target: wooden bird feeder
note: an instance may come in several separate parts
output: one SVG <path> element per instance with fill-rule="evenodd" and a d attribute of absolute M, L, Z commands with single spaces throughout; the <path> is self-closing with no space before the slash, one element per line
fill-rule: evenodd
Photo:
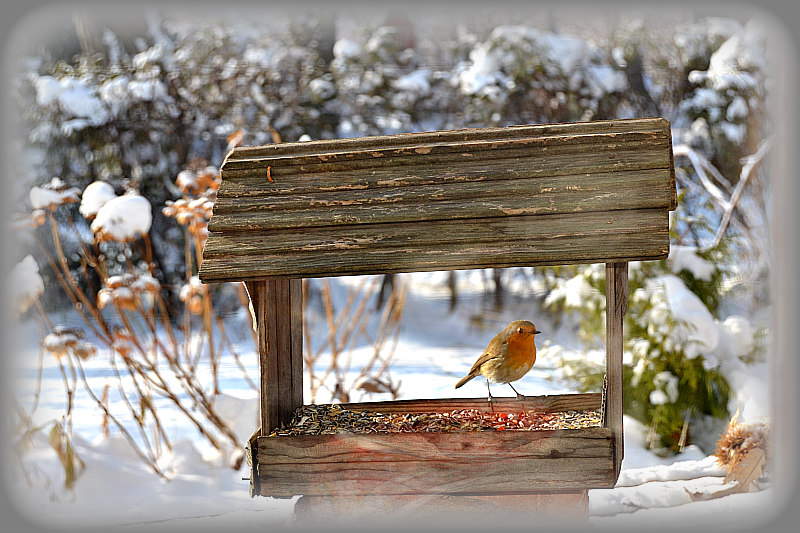
<path fill-rule="evenodd" d="M 663 259 L 669 255 L 669 213 L 677 204 L 669 121 L 657 118 L 576 123 L 444 131 L 235 148 L 226 158 L 199 275 L 202 282 L 245 282 L 257 321 L 261 395 L 260 426 L 248 444 L 251 495 L 329 497 L 325 504 L 337 509 L 346 498 L 391 498 L 395 503 L 419 495 L 444 494 L 511 502 L 509 506 L 545 508 L 558 498 L 586 510 L 588 489 L 614 487 L 623 457 L 622 404 L 622 321 L 627 305 L 627 262 Z M 526 404 L 555 411 L 598 409 L 602 406 L 603 426 L 572 430 L 346 434 L 268 437 L 272 430 L 290 422 L 293 412 L 303 404 L 302 313 L 301 278 L 424 271 L 567 264 L 606 263 L 607 393 L 555 395 L 526 398 Z M 430 399 L 348 404 L 349 408 L 395 413 L 448 412 L 455 408 L 490 409 L 486 399 Z M 517 399 L 496 399 L 495 408 L 511 410 Z"/>

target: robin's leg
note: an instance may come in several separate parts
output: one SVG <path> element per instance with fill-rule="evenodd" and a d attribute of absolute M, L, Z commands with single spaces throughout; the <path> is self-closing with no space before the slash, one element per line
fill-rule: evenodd
<path fill-rule="evenodd" d="M 490 386 L 488 378 L 486 379 L 488 395 L 488 400 L 489 404 L 492 409 L 492 412 L 494 412 L 493 405 L 493 397 L 491 394 Z"/>
<path fill-rule="evenodd" d="M 508 383 L 508 384 L 516 394 L 517 398 L 524 398 L 524 395 L 521 394 L 517 391 L 516 390 L 511 383 Z"/>

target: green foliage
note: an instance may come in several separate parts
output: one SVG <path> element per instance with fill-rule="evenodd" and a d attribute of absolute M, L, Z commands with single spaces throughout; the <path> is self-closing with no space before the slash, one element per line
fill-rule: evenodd
<path fill-rule="evenodd" d="M 624 412 L 654 429 L 659 441 L 655 447 L 678 451 L 684 424 L 707 415 L 722 419 L 729 418 L 728 404 L 732 391 L 725 377 L 712 361 L 706 360 L 703 346 L 692 333 L 695 326 L 680 319 L 669 306 L 665 287 L 658 277 L 672 273 L 668 260 L 630 263 L 628 310 L 624 317 L 625 349 L 623 380 Z M 552 289 L 544 304 L 546 308 L 559 312 L 574 312 L 580 314 L 579 338 L 588 347 L 601 348 L 605 337 L 605 265 L 596 264 L 580 268 L 550 272 Z M 724 246 L 697 255 L 712 262 L 709 279 L 699 279 L 687 268 L 676 275 L 711 311 L 718 308 L 725 271 L 721 266 L 726 259 Z M 605 367 L 583 360 L 570 360 L 559 363 L 581 392 L 596 391 L 601 388 Z"/>

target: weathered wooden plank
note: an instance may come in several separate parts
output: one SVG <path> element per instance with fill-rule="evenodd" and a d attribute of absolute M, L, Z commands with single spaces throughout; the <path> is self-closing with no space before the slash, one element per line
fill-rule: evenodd
<path fill-rule="evenodd" d="M 302 344 L 298 345 L 298 338 L 302 339 L 302 330 L 298 333 L 292 330 L 297 327 L 297 319 L 292 320 L 293 313 L 293 307 L 301 304 L 290 301 L 291 289 L 291 282 L 289 278 L 272 278 L 265 280 L 247 281 L 246 285 L 257 319 L 257 337 L 259 357 L 261 395 L 260 412 L 261 430 L 262 434 L 268 434 L 271 430 L 289 422 L 294 411 L 302 405 Z"/>
<path fill-rule="evenodd" d="M 623 401 L 622 397 L 623 383 L 623 366 L 622 362 L 623 346 L 623 317 L 627 310 L 628 274 L 628 263 L 608 263 L 606 269 L 606 361 L 608 384 L 605 410 L 606 426 L 612 430 L 614 435 L 614 477 L 618 477 L 624 453 L 623 438 Z"/>
<path fill-rule="evenodd" d="M 243 196 L 221 204 L 213 210 L 216 216 L 234 213 L 249 216 L 260 211 L 270 212 L 283 211 L 330 211 L 336 216 L 342 207 L 366 206 L 390 209 L 397 204 L 437 203 L 452 200 L 463 200 L 461 207 L 471 213 L 472 202 L 467 202 L 485 197 L 498 201 L 504 198 L 524 195 L 524 199 L 535 203 L 541 197 L 564 211 L 579 210 L 571 207 L 585 199 L 582 194 L 593 198 L 602 192 L 601 201 L 594 208 L 590 205 L 582 210 L 599 210 L 627 208 L 634 208 L 639 197 L 649 199 L 652 207 L 669 206 L 669 169 L 654 169 L 627 172 L 612 172 L 587 174 L 573 174 L 522 179 L 452 183 L 438 183 L 409 187 L 397 186 L 375 189 L 350 189 L 342 191 L 329 191 L 295 192 L 291 194 L 271 195 L 261 197 Z M 630 195 L 624 196 L 618 192 L 618 188 L 624 188 Z M 297 225 L 302 225 L 295 212 L 293 219 Z M 277 213 L 276 218 L 283 217 L 284 213 Z"/>
<path fill-rule="evenodd" d="M 595 173 L 664 169 L 668 168 L 669 159 L 663 150 L 643 150 L 626 146 L 622 149 L 601 145 L 593 148 L 593 156 L 588 159 L 583 149 L 559 153 L 545 151 L 534 158 L 474 159 L 442 163 L 428 162 L 423 165 L 413 165 L 359 168 L 342 168 L 332 171 L 309 171 L 287 165 L 270 169 L 271 182 L 267 180 L 265 166 L 247 170 L 223 169 L 223 180 L 217 197 L 223 199 L 253 196 L 280 195 L 326 191 L 342 191 L 358 189 L 427 185 L 479 181 L 492 181 L 566 175 L 583 175 Z"/>
<path fill-rule="evenodd" d="M 608 428 L 588 428 L 583 430 L 563 430 L 543 432 L 485 432 L 343 435 L 324 435 L 309 439 L 302 437 L 259 437 L 258 444 L 259 473 L 262 495 L 289 496 L 296 494 L 343 494 L 521 492 L 558 488 L 562 490 L 613 486 L 612 433 Z"/>
<path fill-rule="evenodd" d="M 413 146 L 426 143 L 479 141 L 489 139 L 509 139 L 543 136 L 627 133 L 632 132 L 669 131 L 669 122 L 662 118 L 638 118 L 598 121 L 552 124 L 520 125 L 507 127 L 479 128 L 412 133 L 373 137 L 327 140 L 320 140 L 302 143 L 285 143 L 251 147 L 238 147 L 227 156 L 226 161 L 282 155 L 299 155 L 340 150 L 377 148 L 387 146 Z"/>
<path fill-rule="evenodd" d="M 353 464 L 304 465 L 302 469 L 292 465 L 270 466 L 266 473 L 261 475 L 261 494 L 265 496 L 290 497 L 296 495 L 359 494 L 454 493 L 490 492 L 514 492 L 600 488 L 613 487 L 611 462 L 598 459 L 539 459 L 534 471 L 530 460 L 518 459 L 472 462 L 457 469 L 448 469 L 429 461 L 399 465 L 383 462 L 365 462 Z"/>
<path fill-rule="evenodd" d="M 600 393 L 576 393 L 539 396 L 528 396 L 524 398 L 494 396 L 494 400 L 490 403 L 484 398 L 455 398 L 398 400 L 379 402 L 366 402 L 342 404 L 343 408 L 352 410 L 371 411 L 383 413 L 407 413 L 411 414 L 424 413 L 440 413 L 449 412 L 455 409 L 475 409 L 482 412 L 515 412 L 522 409 L 555 412 L 574 410 L 582 411 L 600 409 Z"/>
<path fill-rule="evenodd" d="M 250 470 L 249 489 L 249 494 L 251 498 L 261 494 L 260 481 L 260 477 L 257 472 L 258 467 L 257 450 L 258 449 L 257 440 L 261 433 L 260 426 L 251 436 L 248 440 L 245 449 L 245 455 L 247 464 Z"/>
<path fill-rule="evenodd" d="M 593 179 L 547 178 L 532 180 L 507 180 L 490 187 L 482 183 L 421 186 L 417 188 L 398 188 L 313 194 L 257 198 L 242 198 L 216 209 L 208 228 L 211 232 L 332 226 L 339 225 L 461 219 L 581 212 L 592 212 L 631 209 L 667 208 L 669 200 L 669 174 L 667 170 L 640 171 L 631 175 L 616 173 L 597 175 Z"/>
<path fill-rule="evenodd" d="M 374 252 L 394 248 L 403 248 L 407 251 L 451 245 L 474 246 L 512 244 L 521 242 L 536 243 L 544 247 L 546 241 L 585 237 L 604 238 L 633 233 L 650 236 L 656 246 L 663 246 L 665 223 L 668 217 L 663 210 L 652 209 L 639 211 L 593 212 L 532 217 L 515 217 L 422 222 L 415 223 L 372 224 L 293 230 L 275 230 L 267 232 L 233 232 L 223 234 L 207 245 L 206 258 L 245 256 L 258 254 L 288 256 L 319 253 L 327 251 L 340 252 Z"/>
<path fill-rule="evenodd" d="M 517 431 L 498 432 L 492 431 L 463 432 L 377 433 L 372 434 L 318 435 L 259 437 L 257 457 L 259 463 L 273 466 L 281 464 L 294 465 L 303 470 L 307 463 L 333 463 L 437 461 L 458 464 L 502 458 L 506 460 L 516 458 L 545 458 L 549 459 L 609 457 L 605 442 L 611 435 L 609 428 L 595 427 L 591 428 L 568 430 Z"/>
<path fill-rule="evenodd" d="M 354 149 L 240 159 L 226 159 L 222 168 L 224 177 L 226 170 L 265 169 L 268 165 L 277 169 L 290 164 L 293 173 L 306 171 L 337 170 L 352 168 L 386 167 L 451 162 L 480 159 L 485 160 L 525 157 L 533 158 L 546 152 L 570 154 L 580 150 L 589 158 L 595 149 L 602 147 L 607 150 L 636 149 L 643 151 L 655 151 L 666 148 L 668 140 L 662 131 L 645 132 L 550 136 L 514 139 L 419 144 L 399 147 L 390 145 L 377 148 L 358 148 Z"/>
<path fill-rule="evenodd" d="M 278 275 L 311 277 L 362 274 L 536 265 L 662 259 L 667 257 L 669 249 L 666 210 L 659 215 L 665 220 L 660 228 L 644 226 L 623 232 L 603 231 L 600 226 L 584 233 L 570 233 L 571 228 L 565 226 L 563 234 L 546 234 L 540 237 L 536 232 L 536 222 L 527 225 L 523 222 L 518 232 L 491 234 L 491 224 L 481 233 L 477 229 L 474 241 L 454 239 L 454 243 L 447 243 L 448 234 L 440 228 L 442 244 L 434 246 L 409 242 L 403 246 L 380 247 L 376 244 L 360 248 L 342 241 L 343 246 L 288 252 L 255 251 L 248 255 L 233 255 L 224 251 L 215 257 L 214 246 L 230 247 L 231 240 L 207 244 L 209 256 L 204 259 L 200 272 L 202 281 L 211 281 L 258 278 Z M 465 228 L 479 227 L 480 224 L 463 224 L 452 231 L 469 236 Z"/>

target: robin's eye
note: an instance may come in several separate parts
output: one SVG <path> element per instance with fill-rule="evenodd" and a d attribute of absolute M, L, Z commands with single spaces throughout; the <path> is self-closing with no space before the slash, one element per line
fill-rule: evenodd
<path fill-rule="evenodd" d="M 521 327 L 520 326 L 517 330 L 517 332 L 521 334 L 522 332 L 523 334 L 523 328 Z"/>

